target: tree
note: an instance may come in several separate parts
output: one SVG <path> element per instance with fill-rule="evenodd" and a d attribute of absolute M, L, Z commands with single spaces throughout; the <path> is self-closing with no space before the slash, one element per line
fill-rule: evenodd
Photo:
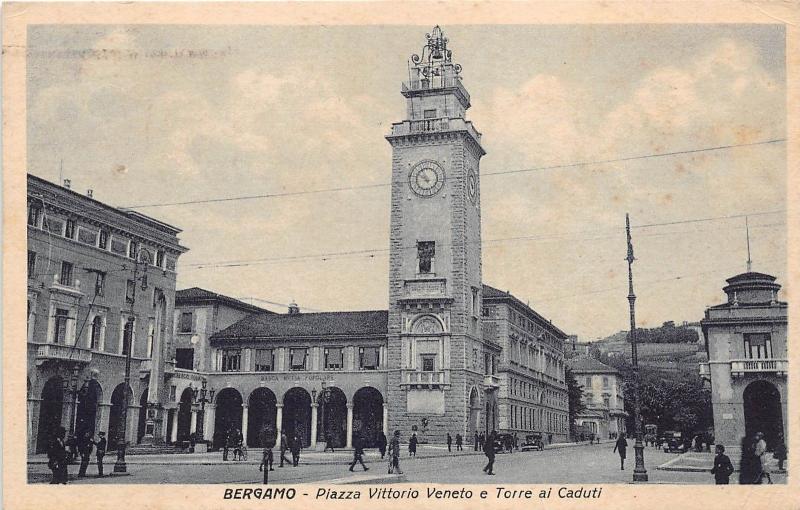
<path fill-rule="evenodd" d="M 570 436 L 575 437 L 575 425 L 577 415 L 584 411 L 586 408 L 583 402 L 583 387 L 579 385 L 572 371 L 569 367 L 565 367 L 565 380 L 567 385 L 568 395 L 568 413 Z"/>

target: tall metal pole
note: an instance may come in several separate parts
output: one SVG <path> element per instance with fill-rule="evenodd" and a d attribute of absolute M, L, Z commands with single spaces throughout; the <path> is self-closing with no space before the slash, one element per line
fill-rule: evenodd
<path fill-rule="evenodd" d="M 128 408 L 130 404 L 130 398 L 129 393 L 131 372 L 132 342 L 131 342 L 134 332 L 135 322 L 135 310 L 136 288 L 138 281 L 138 261 L 134 260 L 134 271 L 133 286 L 131 300 L 131 315 L 128 319 L 129 329 L 123 332 L 123 343 L 126 352 L 125 361 L 125 372 L 123 393 L 124 393 L 123 407 L 121 411 L 121 425 L 117 440 L 117 457 L 113 471 L 116 473 L 122 473 L 127 472 L 127 468 L 125 456 L 127 443 L 126 439 L 127 435 L 127 428 Z"/>
<path fill-rule="evenodd" d="M 635 301 L 636 297 L 634 293 L 633 287 L 632 264 L 635 260 L 631 238 L 629 216 L 626 212 L 626 229 L 628 253 L 627 254 L 629 285 L 629 291 L 628 296 L 630 316 L 630 336 L 634 382 L 633 386 L 635 442 L 634 446 L 635 454 L 635 465 L 633 475 L 633 482 L 648 482 L 648 477 L 644 462 L 644 446 L 642 440 L 642 432 L 640 412 L 639 389 L 639 385 L 640 381 L 639 376 L 636 334 L 635 307 Z"/>

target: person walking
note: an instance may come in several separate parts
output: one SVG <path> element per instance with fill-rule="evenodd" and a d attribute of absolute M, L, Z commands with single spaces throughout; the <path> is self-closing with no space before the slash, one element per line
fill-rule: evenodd
<path fill-rule="evenodd" d="M 418 441 L 416 434 L 417 433 L 413 433 L 409 441 L 408 449 L 409 451 L 409 456 L 411 456 L 416 457 L 416 453 Z"/>
<path fill-rule="evenodd" d="M 463 439 L 460 433 L 456 435 L 456 450 L 459 451 L 463 451 L 462 445 L 463 443 Z"/>
<path fill-rule="evenodd" d="M 483 451 L 484 450 L 485 440 L 486 435 L 485 437 L 484 431 L 479 434 L 479 438 L 478 445 L 479 451 Z"/>
<path fill-rule="evenodd" d="M 396 472 L 398 474 L 402 474 L 399 463 L 400 453 L 400 431 L 396 430 L 389 446 L 389 458 L 390 456 L 388 473 L 391 474 Z"/>
<path fill-rule="evenodd" d="M 479 441 L 479 435 L 477 431 L 474 434 L 474 451 L 478 451 Z"/>
<path fill-rule="evenodd" d="M 784 469 L 784 463 L 787 458 L 787 448 L 784 439 L 783 434 L 779 434 L 778 439 L 774 448 L 773 454 L 774 458 L 778 461 L 778 469 L 783 472 Z"/>
<path fill-rule="evenodd" d="M 363 460 L 363 456 L 364 452 L 363 447 L 364 442 L 363 438 L 359 436 L 355 436 L 353 439 L 353 447 L 354 457 L 352 462 L 349 467 L 349 471 L 353 472 L 356 464 L 360 463 L 364 471 L 368 471 L 368 467 L 364 464 Z"/>
<path fill-rule="evenodd" d="M 515 432 L 513 436 L 513 448 L 519 450 L 519 441 L 517 432 Z"/>
<path fill-rule="evenodd" d="M 725 450 L 724 445 L 718 444 L 715 448 L 715 454 L 714 465 L 710 472 L 714 475 L 716 484 L 729 484 L 730 475 L 735 471 L 728 456 L 724 454 Z"/>
<path fill-rule="evenodd" d="M 332 453 L 335 453 L 333 445 L 333 439 L 331 433 L 327 433 L 324 435 L 325 439 L 325 447 L 323 451 L 323 452 L 327 452 L 329 448 Z"/>
<path fill-rule="evenodd" d="M 78 476 L 80 478 L 86 477 L 86 473 L 91 457 L 94 445 L 91 436 L 91 432 L 87 431 L 80 436 L 78 444 L 78 450 L 81 458 Z"/>
<path fill-rule="evenodd" d="M 302 446 L 302 440 L 297 432 L 290 443 L 290 447 L 292 455 L 292 462 L 294 467 L 298 467 L 300 455 L 300 453 Z"/>
<path fill-rule="evenodd" d="M 446 438 L 448 452 L 450 452 L 453 450 L 451 449 L 452 443 L 452 437 L 448 431 Z"/>
<path fill-rule="evenodd" d="M 286 434 L 282 432 L 280 440 L 280 457 L 281 455 L 279 467 L 284 467 L 284 462 L 291 463 L 286 457 L 286 452 L 289 448 L 289 442 L 288 438 Z"/>
<path fill-rule="evenodd" d="M 484 452 L 488 460 L 486 465 L 482 470 L 488 475 L 495 475 L 493 472 L 493 468 L 495 459 L 494 442 L 496 432 L 493 430 L 486 438 L 484 444 Z"/>
<path fill-rule="evenodd" d="M 51 470 L 53 474 L 51 484 L 67 484 L 68 476 L 67 471 L 68 459 L 67 446 L 65 442 L 66 429 L 63 427 L 58 427 L 55 431 L 54 435 L 48 445 L 48 466 Z"/>
<path fill-rule="evenodd" d="M 618 452 L 620 458 L 620 462 L 621 470 L 624 470 L 624 463 L 626 456 L 627 442 L 624 435 L 620 435 L 615 444 L 613 452 Z"/>
<path fill-rule="evenodd" d="M 270 471 L 274 471 L 273 464 L 273 453 L 271 448 L 264 448 L 262 452 L 262 458 L 261 462 L 259 466 L 259 470 L 261 473 L 264 469 L 268 469 Z"/>
<path fill-rule="evenodd" d="M 380 453 L 381 457 L 381 459 L 384 459 L 386 452 L 387 444 L 387 440 L 386 436 L 383 431 L 381 431 L 378 436 L 378 449 Z"/>
<path fill-rule="evenodd" d="M 98 472 L 98 477 L 104 477 L 103 467 L 103 459 L 105 455 L 107 447 L 107 442 L 104 431 L 98 433 L 99 438 L 97 442 L 94 443 L 96 447 L 96 457 Z"/>
<path fill-rule="evenodd" d="M 756 483 L 761 484 L 766 477 L 768 484 L 772 484 L 770 473 L 771 471 L 768 461 L 767 446 L 762 432 L 757 432 L 755 436 L 754 454 L 758 459 L 758 464 L 760 471 L 758 475 Z"/>

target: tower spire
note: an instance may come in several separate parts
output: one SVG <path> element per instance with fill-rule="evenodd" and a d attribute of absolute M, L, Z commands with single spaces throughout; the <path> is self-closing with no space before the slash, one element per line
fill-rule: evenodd
<path fill-rule="evenodd" d="M 745 216 L 746 224 L 746 229 L 747 251 L 747 272 L 751 272 L 752 270 L 751 249 L 750 249 L 749 226 L 748 216 Z"/>

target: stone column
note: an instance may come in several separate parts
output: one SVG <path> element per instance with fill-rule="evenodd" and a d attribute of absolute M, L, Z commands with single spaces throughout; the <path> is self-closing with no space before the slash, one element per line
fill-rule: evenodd
<path fill-rule="evenodd" d="M 97 432 L 102 431 L 108 434 L 111 404 L 110 402 L 108 403 L 102 402 L 98 404 L 98 424 Z"/>
<path fill-rule="evenodd" d="M 283 403 L 276 403 L 276 443 L 280 446 L 280 440 L 282 432 L 282 425 Z"/>
<path fill-rule="evenodd" d="M 248 422 L 249 412 L 249 406 L 246 404 L 242 404 L 242 424 L 241 431 L 243 439 L 244 444 L 247 445 Z"/>
<path fill-rule="evenodd" d="M 352 448 L 353 423 L 353 404 L 349 402 L 346 404 L 347 408 L 347 431 L 346 448 Z"/>
<path fill-rule="evenodd" d="M 317 424 L 318 404 L 312 402 L 311 407 L 311 438 L 310 449 L 316 449 L 317 443 Z"/>
<path fill-rule="evenodd" d="M 172 412 L 172 420 L 170 437 L 170 441 L 173 443 L 177 442 L 178 424 L 178 409 L 174 409 Z"/>
<path fill-rule="evenodd" d="M 197 416 L 197 410 L 193 409 L 191 409 L 190 430 L 190 434 L 194 433 L 196 432 Z"/>
<path fill-rule="evenodd" d="M 40 399 L 32 398 L 28 398 L 28 420 L 27 429 L 28 433 L 27 450 L 29 454 L 35 453 L 36 446 L 36 442 L 38 435 L 38 428 L 40 404 Z"/>
<path fill-rule="evenodd" d="M 215 414 L 216 404 L 206 404 L 206 407 L 204 415 L 204 437 L 205 439 L 213 442 L 214 435 L 215 431 Z"/>
<path fill-rule="evenodd" d="M 383 404 L 383 418 L 382 427 L 384 435 L 388 438 L 389 437 L 388 420 L 388 405 L 385 401 Z"/>

